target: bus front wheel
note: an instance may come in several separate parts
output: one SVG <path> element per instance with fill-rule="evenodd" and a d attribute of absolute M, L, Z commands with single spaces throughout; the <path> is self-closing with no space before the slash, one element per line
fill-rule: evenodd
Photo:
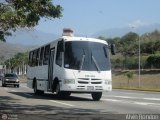
<path fill-rule="evenodd" d="M 93 92 L 92 94 L 91 92 L 92 99 L 95 101 L 99 101 L 100 100 L 102 96 L 102 92 Z"/>
<path fill-rule="evenodd" d="M 60 98 L 66 98 L 70 96 L 71 94 L 71 92 L 65 91 L 60 91 L 60 85 L 59 82 L 56 86 L 56 91 L 55 91 L 57 96 Z"/>

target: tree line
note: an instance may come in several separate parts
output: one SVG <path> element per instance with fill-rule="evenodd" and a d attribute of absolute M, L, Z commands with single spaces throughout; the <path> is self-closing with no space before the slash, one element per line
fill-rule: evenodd
<path fill-rule="evenodd" d="M 58 18 L 62 17 L 62 13 L 63 9 L 60 5 L 55 5 L 53 4 L 53 0 L 1 0 L 0 3 L 0 41 L 6 41 L 6 36 L 11 35 L 12 31 L 16 31 L 17 28 L 31 28 L 37 25 L 40 19 L 42 18 L 51 19 Z"/>
<path fill-rule="evenodd" d="M 128 33 L 121 37 L 109 38 L 105 38 L 101 36 L 98 38 L 105 40 L 110 44 L 112 43 L 116 45 L 116 54 L 115 56 L 111 56 L 112 67 L 116 69 L 137 69 L 138 67 L 139 61 L 138 63 L 139 47 L 139 41 L 140 43 L 141 62 L 141 69 L 148 69 L 152 68 L 159 69 L 160 67 L 160 32 L 157 30 L 154 31 L 149 33 L 146 33 L 142 35 L 138 35 L 137 33 L 131 32 Z"/>

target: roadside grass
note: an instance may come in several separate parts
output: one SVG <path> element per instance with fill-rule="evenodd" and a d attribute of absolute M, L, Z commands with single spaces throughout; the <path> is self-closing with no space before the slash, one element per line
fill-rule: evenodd
<path fill-rule="evenodd" d="M 154 91 L 160 91 L 160 70 L 145 70 L 141 71 L 140 84 L 140 88 L 139 85 L 139 78 L 138 71 L 132 70 L 127 70 L 123 71 L 113 71 L 112 78 L 113 88 L 116 89 L 128 89 L 137 90 Z M 132 78 L 130 78 L 125 74 L 132 72 L 133 74 Z"/>
<path fill-rule="evenodd" d="M 19 75 L 19 79 L 21 83 L 23 83 L 27 82 L 27 78 L 26 75 Z"/>
<path fill-rule="evenodd" d="M 140 85 L 141 85 L 139 88 L 139 80 L 138 71 L 134 70 L 122 70 L 124 71 L 117 70 L 119 71 L 113 71 L 112 74 L 112 81 L 113 89 L 119 89 L 134 90 L 147 91 L 151 91 L 160 92 L 160 70 L 145 70 L 141 71 L 141 76 Z M 21 75 L 20 77 L 19 75 L 20 82 L 27 82 L 27 78 L 26 75 Z M 131 73 L 133 74 L 132 77 L 128 77 L 127 73 L 128 74 Z"/>

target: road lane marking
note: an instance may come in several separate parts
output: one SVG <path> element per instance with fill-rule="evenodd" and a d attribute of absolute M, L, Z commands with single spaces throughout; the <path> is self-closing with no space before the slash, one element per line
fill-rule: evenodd
<path fill-rule="evenodd" d="M 60 104 L 72 107 L 75 105 L 64 103 L 65 102 L 61 102 L 53 100 L 48 100 L 51 102 Z"/>
<path fill-rule="evenodd" d="M 123 96 L 114 96 L 112 97 L 124 98 L 128 98 L 126 99 L 131 98 L 137 99 L 139 97 L 135 97 Z"/>
<path fill-rule="evenodd" d="M 153 103 L 151 103 L 139 102 L 133 102 L 134 104 L 143 105 L 149 105 Z"/>
<path fill-rule="evenodd" d="M 144 98 L 142 99 L 149 100 L 160 101 L 160 98 Z"/>
<path fill-rule="evenodd" d="M 130 99 L 128 98 L 133 99 L 140 99 L 154 101 L 160 101 L 160 98 L 144 98 L 136 97 L 124 96 L 115 96 L 110 95 L 106 96 L 103 97 L 110 97 L 121 98 Z"/>
<path fill-rule="evenodd" d="M 13 92 L 18 92 L 15 90 L 10 90 Z"/>
<path fill-rule="evenodd" d="M 154 107 L 160 106 L 160 104 L 156 103 L 143 102 L 139 102 L 129 101 L 122 100 L 112 99 L 101 99 L 101 100 L 113 102 L 119 102 L 123 103 L 127 104 L 125 103 L 134 104 L 143 105 L 147 105 L 156 106 Z"/>
<path fill-rule="evenodd" d="M 8 91 L 8 88 L 4 88 L 4 89 Z"/>
<path fill-rule="evenodd" d="M 28 88 L 27 86 L 23 85 L 21 85 L 21 87 Z"/>
<path fill-rule="evenodd" d="M 110 99 L 100 99 L 106 101 L 107 101 L 120 102 L 122 100 Z"/>

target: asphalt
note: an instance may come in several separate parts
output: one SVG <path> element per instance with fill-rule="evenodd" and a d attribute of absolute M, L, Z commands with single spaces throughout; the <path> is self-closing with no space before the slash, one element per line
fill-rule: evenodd
<path fill-rule="evenodd" d="M 111 92 L 105 92 L 102 97 L 100 101 L 93 101 L 90 94 L 73 94 L 69 97 L 64 99 L 59 99 L 54 95 L 50 93 L 46 93 L 40 96 L 33 94 L 33 90 L 27 87 L 25 83 L 21 83 L 19 88 L 15 88 L 11 86 L 5 87 L 1 87 L 1 81 L 0 84 L 0 118 L 1 118 L 6 116 L 11 119 L 24 120 L 54 120 L 73 120 L 83 120 L 87 119 L 94 120 L 107 120 L 105 119 L 114 120 L 122 120 L 134 118 L 141 119 L 140 115 L 144 115 L 144 120 L 145 120 L 146 115 L 156 118 L 154 120 L 160 120 L 160 92 L 146 92 L 142 91 L 122 90 L 114 90 Z"/>

